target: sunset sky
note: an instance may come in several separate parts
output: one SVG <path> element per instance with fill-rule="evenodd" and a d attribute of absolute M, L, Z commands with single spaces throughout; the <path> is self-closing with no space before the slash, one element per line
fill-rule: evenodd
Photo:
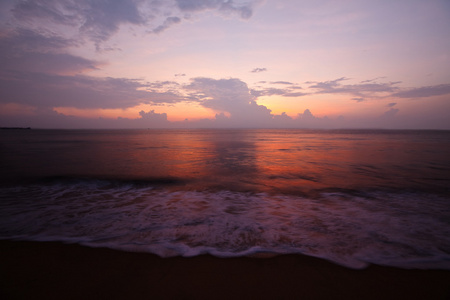
<path fill-rule="evenodd" d="M 0 126 L 15 126 L 41 128 L 260 127 L 450 129 L 450 0 L 344 0 L 340 1 L 264 0 L 134 0 L 1 0 L 0 5 Z"/>

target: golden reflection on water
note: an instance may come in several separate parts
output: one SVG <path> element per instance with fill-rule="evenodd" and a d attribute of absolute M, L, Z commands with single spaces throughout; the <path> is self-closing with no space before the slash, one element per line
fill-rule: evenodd
<path fill-rule="evenodd" d="M 390 138 L 382 135 L 348 134 L 330 132 L 293 130 L 177 130 L 159 131 L 147 130 L 131 134 L 127 132 L 106 138 L 109 142 L 97 144 L 96 170 L 126 178 L 181 178 L 187 182 L 183 188 L 192 189 L 229 189 L 272 192 L 283 191 L 297 192 L 330 187 L 350 188 L 367 185 L 389 185 L 389 182 L 407 176 L 408 168 L 422 159 L 425 151 L 412 141 Z"/>
<path fill-rule="evenodd" d="M 176 188 L 191 190 L 228 190 L 279 193 L 298 193 L 333 187 L 348 188 L 413 185 L 424 178 L 439 178 L 443 176 L 442 163 L 448 162 L 444 151 L 436 151 L 434 142 L 424 136 L 402 133 L 384 133 L 357 131 L 350 132 L 301 130 L 222 130 L 116 130 L 94 131 L 34 131 L 14 142 L 18 151 L 13 151 L 8 160 L 12 170 L 29 175 L 50 176 L 65 176 L 152 181 L 168 178 L 178 179 Z M 447 146 L 440 140 L 439 145 Z"/>
<path fill-rule="evenodd" d="M 229 189 L 272 192 L 283 191 L 297 192 L 331 187 L 350 188 L 365 185 L 383 185 L 404 175 L 410 165 L 419 158 L 420 149 L 415 153 L 410 151 L 411 141 L 404 141 L 379 135 L 329 133 L 309 131 L 263 130 L 173 130 L 171 131 L 142 131 L 132 136 L 124 135 L 121 141 L 123 147 L 115 150 L 101 149 L 99 161 L 105 160 L 117 162 L 122 176 L 134 178 L 148 178 L 165 177 L 182 178 L 189 182 L 182 188 L 193 189 Z"/>

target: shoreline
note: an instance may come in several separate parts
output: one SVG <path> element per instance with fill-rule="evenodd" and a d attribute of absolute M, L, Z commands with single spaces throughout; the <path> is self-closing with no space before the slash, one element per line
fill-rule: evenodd
<path fill-rule="evenodd" d="M 161 258 L 153 254 L 124 252 L 105 248 L 91 248 L 75 244 L 65 244 L 57 242 L 35 242 L 0 240 L 0 298 L 5 299 L 30 299 L 34 298 L 57 299 L 79 299 L 83 298 L 118 299 L 250 299 L 420 299 L 450 299 L 450 270 L 410 270 L 372 265 L 362 270 L 349 269 L 318 258 L 301 255 L 283 255 L 267 258 L 240 257 L 236 258 L 221 258 L 205 255 L 188 258 L 179 257 Z"/>

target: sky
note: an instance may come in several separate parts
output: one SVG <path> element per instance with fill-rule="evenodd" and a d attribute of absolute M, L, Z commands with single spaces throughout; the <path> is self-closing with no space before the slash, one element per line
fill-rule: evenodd
<path fill-rule="evenodd" d="M 338 1 L 266 0 L 1 0 L 0 8 L 0 127 L 62 128 L 378 128 L 401 129 L 450 129 L 450 0 L 344 0 Z"/>

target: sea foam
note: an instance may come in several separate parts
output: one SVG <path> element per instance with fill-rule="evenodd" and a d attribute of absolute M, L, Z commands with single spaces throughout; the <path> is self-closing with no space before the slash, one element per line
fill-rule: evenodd
<path fill-rule="evenodd" d="M 44 241 L 60 241 L 98 247 L 107 247 L 120 250 L 153 253 L 163 257 L 209 254 L 220 257 L 252 256 L 261 253 L 284 254 L 301 254 L 323 258 L 344 266 L 358 269 L 373 264 L 410 268 L 450 269 L 450 212 L 447 198 L 437 195 L 401 192 L 371 191 L 355 195 L 344 191 L 324 192 L 312 197 L 276 194 L 227 191 L 176 191 L 148 186 L 138 186 L 130 184 L 117 185 L 104 181 L 81 181 L 68 183 L 39 184 L 4 188 L 0 197 L 0 239 L 9 239 Z"/>

